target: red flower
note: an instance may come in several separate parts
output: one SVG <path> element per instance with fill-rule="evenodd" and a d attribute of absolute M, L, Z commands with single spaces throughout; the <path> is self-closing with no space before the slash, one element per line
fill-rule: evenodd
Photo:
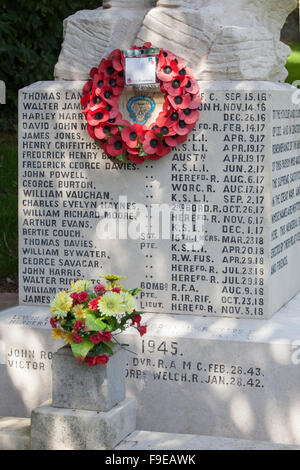
<path fill-rule="evenodd" d="M 111 60 L 103 59 L 102 59 L 99 66 L 99 72 L 105 75 L 103 76 L 105 77 L 113 76 L 116 72 L 116 71 Z"/>
<path fill-rule="evenodd" d="M 106 365 L 109 361 L 109 357 L 107 355 L 103 355 L 101 356 L 96 356 L 96 364 Z"/>
<path fill-rule="evenodd" d="M 73 293 L 71 294 L 70 295 L 70 296 L 73 300 L 73 305 L 71 306 L 74 306 L 79 303 L 78 299 L 78 295 L 77 293 Z"/>
<path fill-rule="evenodd" d="M 189 94 L 181 95 L 179 94 L 175 96 L 168 96 L 168 100 L 169 100 L 173 108 L 176 110 L 188 108 L 191 102 L 191 97 Z"/>
<path fill-rule="evenodd" d="M 140 336 L 142 336 L 146 334 L 147 332 L 147 325 L 143 325 L 138 328 L 139 330 Z"/>
<path fill-rule="evenodd" d="M 121 290 L 120 288 L 114 288 L 113 287 L 112 292 L 120 294 Z"/>
<path fill-rule="evenodd" d="M 168 82 L 164 82 L 161 86 L 162 91 L 164 91 L 169 95 L 175 96 L 179 94 L 178 91 L 180 91 L 180 89 L 185 87 L 188 82 L 188 78 L 185 76 L 179 75 L 177 75 L 173 77 L 172 81 Z"/>
<path fill-rule="evenodd" d="M 74 327 L 73 327 L 76 333 L 79 333 L 81 331 L 83 324 L 81 321 L 77 321 L 74 325 Z"/>
<path fill-rule="evenodd" d="M 111 125 L 107 123 L 104 123 L 94 128 L 94 133 L 96 138 L 100 140 L 104 139 L 106 140 L 110 137 L 111 133 L 112 135 L 116 135 L 119 131 L 119 129 L 115 126 Z"/>
<path fill-rule="evenodd" d="M 83 338 L 76 333 L 73 333 L 72 336 L 73 341 L 76 343 L 81 343 L 83 340 Z"/>
<path fill-rule="evenodd" d="M 100 298 L 101 298 L 100 296 L 98 297 L 93 299 L 89 302 L 88 307 L 93 311 L 98 311 L 98 304 Z"/>
<path fill-rule="evenodd" d="M 152 131 L 147 131 L 145 135 L 145 139 L 143 143 L 143 149 L 147 154 L 152 155 L 150 154 L 155 154 L 159 155 L 163 150 L 163 146 L 161 141 L 157 134 L 156 134 Z"/>
<path fill-rule="evenodd" d="M 81 303 L 86 302 L 88 299 L 88 293 L 84 291 L 83 291 L 77 294 L 77 296 L 78 302 Z"/>
<path fill-rule="evenodd" d="M 109 117 L 109 113 L 103 106 L 101 107 L 94 107 L 93 110 L 88 110 L 87 115 L 86 114 L 88 123 L 92 126 L 97 126 L 99 123 L 108 121 Z"/>
<path fill-rule="evenodd" d="M 118 72 L 122 71 L 124 68 L 124 55 L 118 48 L 110 53 L 108 60 L 112 62 L 112 65 L 114 69 Z"/>
<path fill-rule="evenodd" d="M 94 288 L 95 292 L 99 294 L 100 293 L 105 293 L 106 290 L 104 285 L 100 284 L 97 284 Z"/>
<path fill-rule="evenodd" d="M 112 156 L 117 156 L 122 155 L 122 154 L 124 151 L 124 146 L 123 142 L 121 138 L 116 136 L 111 136 L 108 140 L 107 144 L 106 145 L 106 153 L 107 153 Z"/>
<path fill-rule="evenodd" d="M 101 341 L 108 342 L 112 341 L 111 340 L 111 331 L 104 331 L 100 332 L 99 330 L 98 335 Z"/>
<path fill-rule="evenodd" d="M 173 59 L 167 58 L 160 63 L 161 66 L 157 72 L 157 75 L 158 79 L 164 82 L 169 82 L 173 80 L 178 74 L 178 66 L 175 60 Z"/>
<path fill-rule="evenodd" d="M 140 325 L 142 318 L 140 314 L 138 314 L 134 316 L 133 321 L 133 325 L 136 324 L 137 324 L 138 327 L 140 327 Z"/>
<path fill-rule="evenodd" d="M 101 337 L 98 334 L 90 336 L 90 338 L 89 338 L 92 343 L 96 345 L 97 344 L 98 344 L 102 341 Z"/>
<path fill-rule="evenodd" d="M 131 154 L 129 152 L 128 157 L 129 159 L 132 163 L 139 164 L 143 163 L 145 160 L 145 158 L 140 156 Z"/>
<path fill-rule="evenodd" d="M 93 82 L 94 81 L 90 80 L 84 85 L 83 89 L 83 93 L 85 94 L 89 93 L 92 88 L 93 84 Z"/>
<path fill-rule="evenodd" d="M 189 108 L 185 108 L 180 114 L 180 118 L 178 119 L 185 119 L 183 120 L 187 123 L 185 124 L 195 124 L 199 117 L 199 113 L 197 110 Z"/>
<path fill-rule="evenodd" d="M 127 147 L 131 148 L 135 148 L 138 144 L 138 138 L 142 135 L 143 131 L 143 126 L 139 124 L 133 124 L 135 125 L 130 125 L 123 128 L 121 135 L 123 140 L 126 144 Z"/>
<path fill-rule="evenodd" d="M 92 367 L 96 365 L 96 361 L 95 357 L 91 357 L 87 356 L 85 359 L 85 364 L 86 362 L 87 366 Z"/>
<path fill-rule="evenodd" d="M 192 99 L 191 103 L 189 107 L 191 109 L 196 109 L 200 106 L 202 101 L 201 100 L 200 96 L 191 95 L 191 99 Z"/>
<path fill-rule="evenodd" d="M 57 318 L 55 317 L 56 318 L 51 317 L 50 320 L 51 327 L 54 329 L 57 328 Z"/>
<path fill-rule="evenodd" d="M 181 135 L 175 134 L 174 136 L 170 136 L 165 138 L 166 143 L 171 147 L 176 147 L 177 145 L 182 143 L 186 141 L 187 137 L 187 134 L 183 135 Z"/>

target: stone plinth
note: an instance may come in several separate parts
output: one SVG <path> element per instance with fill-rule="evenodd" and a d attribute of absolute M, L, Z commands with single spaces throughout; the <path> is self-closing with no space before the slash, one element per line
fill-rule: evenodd
<path fill-rule="evenodd" d="M 127 436 L 135 430 L 136 420 L 136 405 L 135 400 L 131 398 L 127 398 L 109 411 L 107 412 L 101 412 L 81 410 L 71 410 L 44 406 L 34 410 L 31 417 L 31 450 L 111 450 L 117 445 Z"/>
<path fill-rule="evenodd" d="M 157 432 L 188 434 L 198 434 L 200 429 L 203 435 L 217 436 L 238 439 L 248 439 L 278 443 L 300 445 L 300 401 L 299 394 L 300 372 L 300 296 L 298 295 L 268 321 L 219 318 L 207 318 L 183 315 L 168 315 L 146 314 L 144 321 L 149 325 L 147 335 L 142 338 L 132 329 L 120 336 L 120 342 L 138 355 L 127 353 L 126 372 L 127 395 L 137 399 L 137 428 Z M 48 308 L 23 306 L 0 313 L 0 324 L 1 363 L 0 370 L 0 415 L 23 416 L 42 402 L 41 394 L 51 396 L 51 366 L 34 368 L 32 359 L 28 359 L 29 353 L 39 360 L 41 344 L 47 353 L 62 346 L 51 339 L 46 320 L 49 315 Z M 30 316 L 35 323 L 29 324 Z"/>
<path fill-rule="evenodd" d="M 19 450 L 21 451 L 30 449 L 30 420 L 27 418 L 0 417 L 0 450 L 10 450 L 14 451 Z"/>
<path fill-rule="evenodd" d="M 53 407 L 60 408 L 76 409 L 105 412 L 108 411 L 118 403 L 125 399 L 125 352 L 121 349 L 116 349 L 114 354 L 106 365 L 99 365 L 91 368 L 76 362 L 70 347 L 66 346 L 54 354 L 53 361 L 52 375 L 53 379 L 52 394 L 52 401 Z"/>
<path fill-rule="evenodd" d="M 266 82 L 202 82 L 200 89 L 202 100 L 199 121 L 186 142 L 158 161 L 138 165 L 109 159 L 88 135 L 80 103 L 82 82 L 40 82 L 20 90 L 19 175 L 19 232 L 20 262 L 19 285 L 21 304 L 48 305 L 56 292 L 69 286 L 71 281 L 79 277 L 97 281 L 100 272 L 115 272 L 129 277 L 130 285 L 142 288 L 139 307 L 145 312 L 240 318 L 267 319 L 299 291 L 300 236 L 299 227 L 300 160 L 299 156 L 300 112 L 295 100 L 296 89 L 291 86 Z M 145 215 L 140 232 L 136 231 L 139 214 L 138 204 L 142 205 Z M 121 98 L 119 105 L 126 106 L 125 94 Z"/>

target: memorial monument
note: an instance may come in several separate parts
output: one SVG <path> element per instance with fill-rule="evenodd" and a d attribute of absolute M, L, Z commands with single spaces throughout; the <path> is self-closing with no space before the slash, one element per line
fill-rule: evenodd
<path fill-rule="evenodd" d="M 148 335 L 141 340 L 128 333 L 122 335 L 122 341 L 139 354 L 127 356 L 127 393 L 137 399 L 137 429 L 212 435 L 296 444 L 300 444 L 298 342 L 300 338 L 300 298 L 295 296 L 299 292 L 300 224 L 300 111 L 297 88 L 281 83 L 287 75 L 284 65 L 290 49 L 279 41 L 281 26 L 296 4 L 295 0 L 231 1 L 192 0 L 131 1 L 126 2 L 110 0 L 97 10 L 79 12 L 66 20 L 64 26 L 65 37 L 53 82 L 39 82 L 19 91 L 19 181 L 20 307 L 3 312 L 0 319 L 1 396 L 7 396 L 0 412 L 23 417 L 49 396 L 51 355 L 54 350 L 47 325 L 48 305 L 54 294 L 78 277 L 96 280 L 102 272 L 128 273 L 130 283 L 141 286 L 140 307 L 147 312 Z M 141 165 L 109 159 L 88 135 L 80 101 L 83 87 L 90 70 L 115 48 L 126 48 L 146 42 L 171 50 L 189 64 L 199 82 L 202 101 L 199 121 L 187 141 L 158 161 L 148 161 Z M 153 219 L 167 222 L 159 234 L 153 232 Z M 147 209 L 139 236 L 127 236 L 127 231 L 136 235 L 141 224 L 140 205 Z M 160 112 L 161 104 L 158 94 L 152 93 L 156 106 L 152 119 Z M 126 105 L 130 93 L 124 92 L 123 117 L 130 120 Z M 187 231 L 183 222 L 192 222 Z"/>

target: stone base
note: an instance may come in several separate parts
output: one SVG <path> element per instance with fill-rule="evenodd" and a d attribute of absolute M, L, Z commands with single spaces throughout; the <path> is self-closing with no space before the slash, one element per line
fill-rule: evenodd
<path fill-rule="evenodd" d="M 79 365 L 76 361 L 70 347 L 66 346 L 55 353 L 53 359 L 53 368 L 52 379 L 53 383 L 52 392 L 53 407 L 58 408 L 63 408 L 107 412 L 120 402 L 125 399 L 125 352 L 121 349 L 115 348 L 115 354 L 111 356 L 109 362 L 104 366 L 88 367 L 84 364 Z"/>
<path fill-rule="evenodd" d="M 292 446 L 280 444 L 239 439 L 234 439 L 218 437 L 182 434 L 162 433 L 157 433 L 146 431 L 135 431 L 117 446 L 115 450 L 124 451 L 155 450 L 159 451 L 164 450 L 299 450 L 300 446 Z"/>
<path fill-rule="evenodd" d="M 183 315 L 165 315 L 147 314 L 143 317 L 148 325 L 148 334 L 140 338 L 136 330 L 130 329 L 118 339 L 137 356 L 128 352 L 126 367 L 127 395 L 137 399 L 137 429 L 160 432 L 214 436 L 300 445 L 300 294 L 284 307 L 270 320 L 215 319 Z M 51 359 L 41 359 L 61 347 L 61 343 L 52 340 L 48 326 L 49 317 L 48 308 L 20 306 L 0 313 L 0 343 L 1 347 L 0 386 L 0 415 L 29 416 L 29 412 L 51 396 Z M 42 364 L 37 369 L 35 363 Z"/>
<path fill-rule="evenodd" d="M 22 418 L 2 417 L 0 420 L 0 450 L 30 450 L 30 419 Z"/>
<path fill-rule="evenodd" d="M 108 412 L 104 413 L 91 411 L 62 409 L 49 406 L 44 406 L 36 409 L 32 412 L 31 425 L 31 446 L 32 450 L 110 450 L 120 443 L 123 439 L 134 431 L 136 427 L 136 405 L 135 400 L 131 398 L 127 398 Z"/>

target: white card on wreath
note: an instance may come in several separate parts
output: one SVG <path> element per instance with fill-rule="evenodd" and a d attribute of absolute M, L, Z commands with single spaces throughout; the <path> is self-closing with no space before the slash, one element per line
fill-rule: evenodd
<path fill-rule="evenodd" d="M 125 79 L 126 85 L 133 85 L 152 84 L 156 83 L 156 59 L 155 55 L 150 57 L 125 57 Z"/>

